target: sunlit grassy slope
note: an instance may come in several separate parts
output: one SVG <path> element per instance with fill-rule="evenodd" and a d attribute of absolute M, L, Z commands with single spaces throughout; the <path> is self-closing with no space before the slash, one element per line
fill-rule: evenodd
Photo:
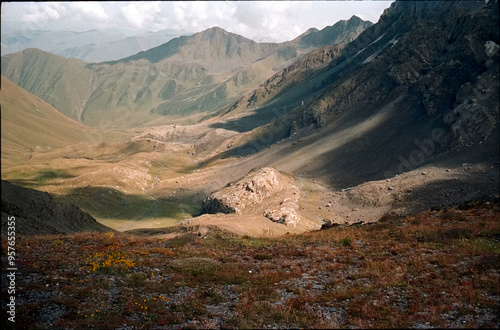
<path fill-rule="evenodd" d="M 0 100 L 1 104 L 1 135 L 2 167 L 20 163 L 30 158 L 32 152 L 36 151 L 49 150 L 69 145 L 96 140 L 99 135 L 96 130 L 88 127 L 65 116 L 44 101 L 14 84 L 9 80 L 2 76 Z"/>

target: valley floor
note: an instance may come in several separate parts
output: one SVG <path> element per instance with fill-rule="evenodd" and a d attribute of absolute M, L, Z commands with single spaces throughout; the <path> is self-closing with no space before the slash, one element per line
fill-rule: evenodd
<path fill-rule="evenodd" d="M 386 216 L 378 223 L 361 226 L 338 227 L 297 235 L 286 235 L 280 238 L 265 238 L 237 237 L 221 230 L 206 232 L 199 236 L 188 232 L 173 238 L 145 237 L 121 234 L 99 233 L 19 237 L 16 244 L 18 270 L 16 274 L 16 328 L 72 328 L 93 327 L 102 329 L 133 328 L 177 329 L 182 328 L 477 328 L 499 328 L 498 312 L 500 305 L 500 201 L 497 197 L 489 201 L 464 204 L 458 207 L 424 212 L 404 217 Z M 6 277 L 2 277 L 2 305 L 7 304 Z M 6 240 L 2 242 L 2 262 L 6 264 L 7 246 Z"/>
<path fill-rule="evenodd" d="M 244 157 L 222 157 L 224 151 L 236 142 L 231 132 L 220 129 L 211 129 L 202 124 L 189 126 L 166 126 L 134 132 L 128 140 L 75 145 L 58 149 L 35 152 L 27 162 L 19 165 L 2 167 L 2 178 L 14 184 L 48 192 L 62 202 L 73 204 L 91 215 L 104 225 L 119 231 L 162 228 L 171 227 L 200 214 L 203 200 L 211 193 L 247 175 L 252 169 L 270 165 L 283 172 L 291 173 L 300 192 L 300 215 L 320 226 L 325 220 L 340 224 L 366 223 L 378 221 L 384 214 L 391 213 L 405 215 L 438 206 L 450 205 L 498 194 L 500 178 L 499 164 L 495 159 L 483 163 L 475 162 L 472 156 L 421 167 L 383 180 L 364 182 L 353 187 L 345 185 L 338 186 L 338 181 L 352 182 L 357 173 L 328 173 L 329 179 L 324 178 L 314 170 L 303 172 L 295 165 L 309 159 L 307 155 L 295 156 L 293 161 L 283 162 L 282 157 L 289 154 L 288 148 L 300 148 L 301 136 L 292 136 L 257 154 Z M 260 214 L 253 214 L 256 225 L 252 227 L 249 221 L 244 231 L 233 218 L 208 215 L 195 221 L 217 222 L 220 227 L 240 235 L 259 236 L 274 236 L 305 231 L 273 223 Z M 273 235 L 263 234 L 262 227 L 273 228 Z"/>

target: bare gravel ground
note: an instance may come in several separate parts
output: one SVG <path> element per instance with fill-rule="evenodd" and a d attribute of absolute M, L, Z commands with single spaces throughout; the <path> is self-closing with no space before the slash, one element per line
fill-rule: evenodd
<path fill-rule="evenodd" d="M 469 201 L 493 196 L 500 193 L 498 164 L 465 164 L 455 167 L 448 167 L 428 166 L 384 180 L 367 182 L 357 186 L 344 189 L 340 191 L 334 191 L 314 181 L 298 179 L 298 185 L 302 192 L 301 209 L 312 220 L 326 220 L 330 223 L 341 224 L 367 223 L 376 222 L 386 214 L 403 216 L 433 208 L 457 205 Z"/>

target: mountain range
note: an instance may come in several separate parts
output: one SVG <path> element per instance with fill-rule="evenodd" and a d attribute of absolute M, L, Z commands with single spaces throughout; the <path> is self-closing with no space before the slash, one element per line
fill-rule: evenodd
<path fill-rule="evenodd" d="M 443 1 L 437 2 L 395 1 L 374 25 L 355 17 L 319 31 L 312 29 L 293 40 L 281 44 L 258 43 L 216 27 L 188 36 L 182 36 L 148 50 L 114 61 L 91 63 L 66 58 L 36 49 L 28 49 L 2 57 L 2 75 L 13 83 L 7 87 L 27 99 L 42 99 L 52 114 L 56 110 L 73 120 L 65 122 L 76 130 L 94 130 L 87 143 L 80 144 L 61 138 L 65 145 L 54 150 L 32 148 L 34 141 L 15 143 L 34 150 L 27 159 L 2 158 L 2 177 L 15 183 L 53 193 L 61 200 L 75 204 L 106 225 L 119 230 L 166 226 L 205 213 L 206 198 L 213 195 L 224 202 L 266 188 L 265 180 L 255 178 L 255 167 L 285 173 L 300 196 L 292 208 L 298 217 L 320 225 L 327 219 L 335 223 L 374 222 L 387 213 L 399 215 L 498 194 L 499 174 L 499 2 Z M 225 216 L 205 214 L 193 221 L 206 221 L 225 228 L 236 226 L 234 215 Z M 246 217 L 248 224 L 281 217 L 260 214 Z M 272 211 L 288 203 L 278 194 Z M 7 99 L 2 87 L 2 103 Z"/>
<path fill-rule="evenodd" d="M 321 45 L 327 40 L 346 43 L 371 24 L 353 16 L 348 22 L 340 22 L 321 31 L 312 32 L 293 41 L 280 44 L 258 43 L 216 27 L 190 36 L 177 37 L 162 45 L 116 61 L 91 64 L 74 59 L 68 59 L 35 49 L 28 49 L 2 57 L 2 74 L 23 88 L 43 99 L 67 116 L 91 126 L 102 127 L 129 127 L 147 123 L 164 124 L 170 122 L 170 118 L 179 118 L 184 122 L 200 119 L 226 106 L 257 86 L 262 81 L 284 66 L 311 49 L 311 34 L 315 35 L 314 39 Z"/>

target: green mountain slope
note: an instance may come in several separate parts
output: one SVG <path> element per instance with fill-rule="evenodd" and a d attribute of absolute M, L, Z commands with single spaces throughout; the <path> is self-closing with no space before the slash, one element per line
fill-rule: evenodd
<path fill-rule="evenodd" d="M 163 45 L 118 61 L 90 64 L 74 59 L 67 59 L 35 49 L 29 49 L 2 57 L 2 74 L 20 86 L 43 99 L 67 116 L 91 126 L 102 127 L 133 127 L 139 125 L 166 124 L 178 121 L 186 123 L 198 121 L 232 103 L 283 67 L 288 65 L 311 49 L 311 43 L 301 46 L 300 39 L 282 44 L 257 43 L 219 28 L 212 28 L 194 35 L 176 38 Z M 360 32 L 367 23 L 361 21 L 352 23 L 351 30 L 342 29 L 347 39 Z M 328 29 L 321 33 L 328 34 L 334 33 Z M 337 33 L 334 40 L 343 40 Z"/>
<path fill-rule="evenodd" d="M 0 100 L 1 106 L 1 141 L 2 167 L 22 162 L 30 157 L 31 153 L 37 150 L 49 150 L 69 145 L 92 141 L 98 136 L 96 131 L 65 116 L 44 101 L 21 88 L 2 76 Z"/>
<path fill-rule="evenodd" d="M 80 110 L 88 99 L 90 95 L 91 79 L 91 71 L 86 67 L 86 63 L 82 61 L 74 59 L 67 59 L 61 56 L 55 55 L 36 49 L 28 49 L 21 52 L 7 55 L 2 57 L 2 75 L 24 89 L 37 96 L 56 108 L 69 117 L 74 119 L 78 119 L 80 114 Z"/>

